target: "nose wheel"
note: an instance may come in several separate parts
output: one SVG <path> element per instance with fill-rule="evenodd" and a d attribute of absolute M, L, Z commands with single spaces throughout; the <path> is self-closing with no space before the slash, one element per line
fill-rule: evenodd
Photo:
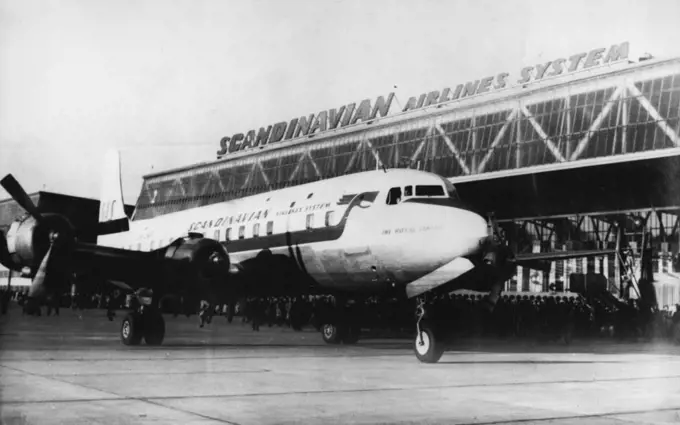
<path fill-rule="evenodd" d="M 417 309 L 416 335 L 414 343 L 414 351 L 417 359 L 423 363 L 437 363 L 441 358 L 445 350 L 445 345 L 443 340 L 433 325 L 424 319 L 426 314 L 425 307 L 425 302 L 420 299 Z"/>

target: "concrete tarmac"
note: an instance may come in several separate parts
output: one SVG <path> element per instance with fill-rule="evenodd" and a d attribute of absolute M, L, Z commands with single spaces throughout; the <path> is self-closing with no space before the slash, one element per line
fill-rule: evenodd
<path fill-rule="evenodd" d="M 166 316 L 167 332 L 166 343 L 160 347 L 122 347 L 117 336 L 122 312 L 110 323 L 101 309 L 79 313 L 62 309 L 60 317 L 24 317 L 14 308 L 8 316 L 0 317 L 0 417 L 5 424 L 436 424 L 680 424 L 680 348 L 669 344 L 618 344 L 610 341 L 590 345 L 577 341 L 571 346 L 521 343 L 461 343 L 434 365 L 420 364 L 413 356 L 410 340 L 363 340 L 356 346 L 326 346 L 317 332 L 263 327 L 259 333 L 241 325 L 239 317 L 230 325 L 224 317 L 215 317 L 213 323 L 199 330 L 197 318 Z"/>

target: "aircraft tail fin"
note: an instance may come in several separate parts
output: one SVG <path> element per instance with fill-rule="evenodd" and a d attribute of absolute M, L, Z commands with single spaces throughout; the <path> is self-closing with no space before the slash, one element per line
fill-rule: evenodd
<path fill-rule="evenodd" d="M 125 206 L 123 200 L 121 173 L 120 155 L 117 150 L 109 150 L 106 155 L 103 170 L 102 186 L 100 196 L 99 225 L 98 234 L 100 235 L 120 232 L 129 230 L 129 220 L 125 212 Z"/>

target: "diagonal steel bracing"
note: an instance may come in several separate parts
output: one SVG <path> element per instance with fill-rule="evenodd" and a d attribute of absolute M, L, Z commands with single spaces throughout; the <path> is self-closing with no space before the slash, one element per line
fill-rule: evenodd
<path fill-rule="evenodd" d="M 668 136 L 675 146 L 680 146 L 680 136 L 675 131 L 660 114 L 656 108 L 651 103 L 637 88 L 633 82 L 629 81 L 626 85 L 626 87 L 630 92 L 647 111 L 664 133 Z"/>
<path fill-rule="evenodd" d="M 436 124 L 435 127 L 440 134 L 443 138 L 446 144 L 449 148 L 465 174 L 470 174 L 471 172 L 469 168 L 466 164 L 461 155 L 459 151 L 450 139 L 443 129 L 440 124 Z"/>
<path fill-rule="evenodd" d="M 566 160 L 552 140 L 549 137 L 525 105 L 521 105 L 520 109 L 523 115 L 527 117 L 535 130 L 543 140 L 547 147 L 558 161 L 561 162 L 567 161 Z"/>
<path fill-rule="evenodd" d="M 614 91 L 607 102 L 591 125 L 586 134 L 580 141 L 575 150 L 572 154 L 570 160 L 576 160 L 580 156 L 587 146 L 593 135 L 600 127 L 603 121 L 607 116 L 616 102 L 621 96 L 625 92 L 625 88 L 623 86 L 619 86 Z"/>
<path fill-rule="evenodd" d="M 503 139 L 505 133 L 510 124 L 514 119 L 518 113 L 518 109 L 513 109 L 509 114 L 504 123 L 492 143 L 487 153 L 479 164 L 476 172 L 479 173 L 483 172 L 485 168 L 487 163 L 490 159 L 494 152 L 494 150 Z"/>

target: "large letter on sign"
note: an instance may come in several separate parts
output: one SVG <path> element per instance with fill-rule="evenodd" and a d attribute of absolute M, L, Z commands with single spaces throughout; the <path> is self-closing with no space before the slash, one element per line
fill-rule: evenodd
<path fill-rule="evenodd" d="M 246 135 L 244 140 L 240 148 L 240 150 L 244 150 L 253 146 L 253 142 L 255 141 L 255 130 L 250 130 Z"/>
<path fill-rule="evenodd" d="M 394 93 L 390 93 L 388 96 L 387 101 L 385 101 L 383 96 L 379 96 L 377 99 L 370 117 L 370 119 L 374 119 L 379 114 L 383 117 L 388 115 L 392 101 L 394 97 Z"/>
<path fill-rule="evenodd" d="M 240 142 L 244 137 L 243 133 L 239 133 L 232 136 L 229 147 L 229 153 L 231 153 L 239 150 L 240 148 Z"/>
<path fill-rule="evenodd" d="M 231 138 L 227 137 L 223 137 L 220 141 L 220 145 L 221 149 L 217 152 L 218 157 L 227 153 L 229 149 L 229 145 L 228 144 Z"/>
<path fill-rule="evenodd" d="M 270 135 L 272 130 L 272 126 L 271 125 L 265 130 L 264 126 L 260 128 L 255 141 L 254 146 L 263 146 L 267 144 Z"/>
<path fill-rule="evenodd" d="M 303 116 L 299 119 L 297 128 L 295 132 L 295 137 L 299 137 L 301 135 L 305 136 L 309 134 L 310 127 L 314 117 L 314 114 L 310 114 L 308 118 Z"/>
<path fill-rule="evenodd" d="M 327 112 L 323 111 L 318 114 L 311 127 L 309 131 L 309 134 L 313 134 L 314 132 L 318 130 L 322 132 L 327 130 Z"/>
<path fill-rule="evenodd" d="M 272 132 L 269 141 L 270 145 L 272 143 L 278 142 L 283 139 L 287 124 L 286 122 L 279 122 L 273 126 Z"/>
<path fill-rule="evenodd" d="M 366 99 L 362 101 L 357 109 L 355 114 L 350 123 L 355 124 L 359 120 L 365 121 L 369 119 L 371 111 L 370 99 Z"/>
<path fill-rule="evenodd" d="M 629 42 L 625 42 L 619 45 L 613 45 L 608 52 L 603 61 L 603 63 L 607 63 L 621 59 L 627 59 L 629 52 Z"/>

